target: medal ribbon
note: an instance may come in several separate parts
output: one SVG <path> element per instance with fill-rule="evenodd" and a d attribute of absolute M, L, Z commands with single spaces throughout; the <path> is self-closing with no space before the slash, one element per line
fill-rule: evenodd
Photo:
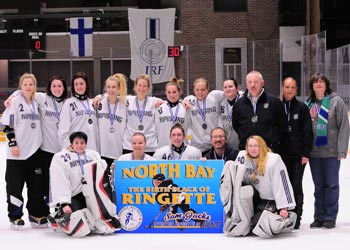
<path fill-rule="evenodd" d="M 22 96 L 25 101 L 25 102 L 29 107 L 31 111 L 31 120 L 34 121 L 36 113 L 35 112 L 35 104 L 33 100 L 31 100 L 31 105 L 28 105 L 26 101 L 24 96 L 22 94 Z"/>
<path fill-rule="evenodd" d="M 107 97 L 107 104 L 109 115 L 110 123 L 112 128 L 115 119 L 115 115 L 117 110 L 118 102 L 116 102 L 113 110 L 113 115 L 111 112 L 111 108 L 110 103 Z"/>
<path fill-rule="evenodd" d="M 136 102 L 137 112 L 139 119 L 140 123 L 142 123 L 143 118 L 145 111 L 146 104 L 147 100 L 147 97 L 145 98 L 142 111 L 140 111 L 139 103 L 137 97 L 136 98 Z"/>
<path fill-rule="evenodd" d="M 182 150 L 178 159 L 175 158 L 174 149 L 173 151 L 172 146 L 170 146 L 171 152 L 172 160 L 181 160 L 183 152 L 185 151 L 186 147 L 185 145 Z"/>
<path fill-rule="evenodd" d="M 175 112 L 175 116 L 172 109 L 169 103 L 167 104 L 171 115 L 171 121 L 172 119 L 173 123 L 177 123 L 176 122 L 178 116 L 178 113 L 180 105 L 179 103 L 177 104 Z"/>
<path fill-rule="evenodd" d="M 198 113 L 199 112 L 201 116 L 203 121 L 205 122 L 206 118 L 206 99 L 203 100 L 203 109 L 200 108 L 202 107 L 200 107 L 198 99 L 196 101 L 196 105 L 198 109 Z"/>
<path fill-rule="evenodd" d="M 87 115 L 88 113 L 89 117 L 91 116 L 93 112 L 90 108 L 89 103 L 89 99 L 87 99 L 87 106 L 82 102 L 84 101 L 79 100 L 80 102 L 83 106 L 86 112 Z"/>
<path fill-rule="evenodd" d="M 79 154 L 77 152 L 76 154 L 78 158 L 78 162 L 81 170 L 82 175 L 84 176 L 84 170 L 83 165 L 87 163 L 87 159 L 85 151 L 84 153 L 84 164 L 82 161 Z"/>
<path fill-rule="evenodd" d="M 58 111 L 58 107 L 55 99 L 52 97 L 52 101 L 55 109 L 55 116 L 57 119 L 59 123 L 60 119 L 60 115 L 63 106 L 64 100 L 61 106 L 61 109 L 59 110 Z"/>

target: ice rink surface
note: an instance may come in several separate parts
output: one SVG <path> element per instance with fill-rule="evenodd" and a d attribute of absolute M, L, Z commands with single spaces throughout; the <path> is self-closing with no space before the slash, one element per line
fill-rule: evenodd
<path fill-rule="evenodd" d="M 340 202 L 339 211 L 336 228 L 331 230 L 325 229 L 310 229 L 309 225 L 313 220 L 313 204 L 314 200 L 313 195 L 314 190 L 309 167 L 307 164 L 303 183 L 305 196 L 304 213 L 300 230 L 294 230 L 292 234 L 281 235 L 273 239 L 263 239 L 256 237 L 249 237 L 233 238 L 218 234 L 117 234 L 110 236 L 92 236 L 80 239 L 70 238 L 62 233 L 53 232 L 51 229 L 32 229 L 29 224 L 27 218 L 27 211 L 25 210 L 25 217 L 26 225 L 23 231 L 16 231 L 10 230 L 10 225 L 7 216 L 5 183 L 6 151 L 6 142 L 0 142 L 0 174 L 1 178 L 0 185 L 0 243 L 3 249 L 8 248 L 12 250 L 17 249 L 28 249 L 66 250 L 68 249 L 85 250 L 120 249 L 133 250 L 154 250 L 158 249 L 171 250 L 210 250 L 219 249 L 223 250 L 230 249 L 257 249 L 262 250 L 267 249 L 292 250 L 309 248 L 316 250 L 348 249 L 350 242 L 350 155 L 341 163 L 340 178 Z"/>

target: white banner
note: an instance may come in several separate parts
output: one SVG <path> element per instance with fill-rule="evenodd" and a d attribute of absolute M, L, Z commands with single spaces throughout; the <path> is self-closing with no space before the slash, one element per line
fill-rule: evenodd
<path fill-rule="evenodd" d="M 70 38 L 71 50 L 72 56 L 77 57 L 83 57 L 92 56 L 93 44 L 93 35 L 92 24 L 93 18 L 91 17 L 86 17 L 84 18 L 70 18 Z"/>
<path fill-rule="evenodd" d="M 170 77 L 175 76 L 174 59 L 167 56 L 168 46 L 173 46 L 174 40 L 175 8 L 170 8 L 168 9 L 128 9 L 131 51 L 131 69 L 130 78 L 134 80 L 139 75 L 143 73 L 150 75 L 153 83 L 157 83 L 169 81 Z"/>

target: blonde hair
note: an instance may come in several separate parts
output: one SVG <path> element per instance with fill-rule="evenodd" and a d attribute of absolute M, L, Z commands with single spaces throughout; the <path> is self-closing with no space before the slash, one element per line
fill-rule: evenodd
<path fill-rule="evenodd" d="M 134 84 L 134 89 L 133 89 L 136 94 L 136 86 L 139 80 L 143 79 L 146 80 L 149 88 L 148 92 L 149 94 L 152 90 L 152 84 L 151 84 L 149 75 L 145 74 L 142 74 L 140 75 L 135 79 Z"/>
<path fill-rule="evenodd" d="M 198 78 L 194 81 L 193 86 L 194 89 L 196 85 L 198 82 L 204 82 L 206 86 L 207 89 L 209 89 L 209 82 L 206 78 L 202 77 L 201 77 L 199 78 Z"/>
<path fill-rule="evenodd" d="M 175 86 L 180 93 L 182 93 L 182 85 L 184 81 L 185 80 L 179 79 L 178 79 L 175 77 L 171 77 L 168 83 L 166 84 L 165 89 L 166 90 L 168 86 Z"/>
<path fill-rule="evenodd" d="M 22 88 L 22 84 L 24 80 L 25 79 L 29 78 L 33 80 L 34 84 L 34 90 L 31 96 L 31 98 L 34 98 L 36 92 L 37 86 L 37 80 L 34 74 L 29 73 L 25 73 L 20 77 L 19 82 L 19 88 Z"/>
<path fill-rule="evenodd" d="M 111 81 L 116 82 L 119 88 L 119 97 L 122 102 L 125 102 L 127 93 L 127 88 L 126 79 L 124 75 L 120 73 L 117 73 L 107 78 L 106 82 L 107 84 L 107 81 Z M 105 85 L 106 87 L 106 84 Z"/>
<path fill-rule="evenodd" d="M 249 136 L 246 142 L 246 148 L 245 146 L 246 152 L 246 156 L 247 158 L 252 160 L 255 162 L 258 174 L 258 175 L 263 176 L 265 172 L 265 167 L 266 165 L 268 152 L 271 152 L 271 150 L 267 145 L 264 139 L 260 136 L 256 135 Z M 259 149 L 260 149 L 258 158 L 254 158 L 254 159 L 249 155 L 248 150 L 248 143 L 250 139 L 253 139 L 257 141 L 259 145 Z M 252 177 L 254 181 L 255 179 L 255 175 L 253 172 L 253 176 Z"/>

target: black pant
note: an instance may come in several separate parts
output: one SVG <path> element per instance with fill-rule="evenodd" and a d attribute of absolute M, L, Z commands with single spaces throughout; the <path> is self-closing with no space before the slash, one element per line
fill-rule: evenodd
<path fill-rule="evenodd" d="M 39 148 L 32 156 L 25 160 L 14 160 L 8 159 L 7 161 L 5 177 L 6 182 L 6 186 L 8 209 L 8 217 L 14 220 L 23 217 L 23 207 L 24 201 L 22 193 L 25 183 L 27 186 L 27 195 L 28 199 L 26 207 L 30 215 L 37 217 L 46 217 L 49 213 L 49 208 L 44 201 L 44 191 L 45 183 L 43 179 L 43 171 L 41 167 L 41 152 Z"/>
<path fill-rule="evenodd" d="M 293 188 L 295 200 L 296 202 L 296 207 L 293 212 L 296 212 L 298 218 L 300 219 L 303 209 L 303 196 L 304 198 L 302 182 L 305 168 L 305 163 L 303 166 L 301 163 L 301 158 L 299 157 L 285 157 L 287 158 L 283 158 L 283 160 L 287 168 L 288 173 L 291 184 Z"/>
<path fill-rule="evenodd" d="M 50 194 L 49 189 L 50 191 L 49 182 L 50 184 L 49 178 L 50 180 L 50 174 L 49 172 L 52 159 L 54 155 L 55 154 L 45 151 L 41 151 L 41 159 L 42 165 L 41 163 L 42 168 L 43 178 L 43 182 L 44 200 L 45 204 L 49 204 L 49 200 Z"/>

